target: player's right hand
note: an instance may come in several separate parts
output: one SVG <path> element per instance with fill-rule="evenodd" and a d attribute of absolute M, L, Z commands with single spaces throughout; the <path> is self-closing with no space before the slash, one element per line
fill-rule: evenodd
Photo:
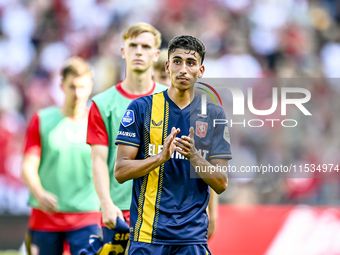
<path fill-rule="evenodd" d="M 125 221 L 121 210 L 115 205 L 112 202 L 105 205 L 102 205 L 102 219 L 103 223 L 107 226 L 107 228 L 111 229 L 115 228 L 117 220 L 118 217 Z"/>
<path fill-rule="evenodd" d="M 36 198 L 39 204 L 39 209 L 45 212 L 46 213 L 52 213 L 57 212 L 57 207 L 58 201 L 56 196 L 55 195 L 44 190 L 43 189 L 36 197 Z"/>
<path fill-rule="evenodd" d="M 174 152 L 176 146 L 175 145 L 173 142 L 176 136 L 180 131 L 180 129 L 178 128 L 172 127 L 171 133 L 167 136 L 163 144 L 163 148 L 161 153 L 162 153 L 164 160 L 165 161 L 169 160 Z"/>

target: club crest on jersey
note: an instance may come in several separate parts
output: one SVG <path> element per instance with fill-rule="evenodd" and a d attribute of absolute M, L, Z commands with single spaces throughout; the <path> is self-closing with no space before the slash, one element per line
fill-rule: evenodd
<path fill-rule="evenodd" d="M 204 138 L 206 135 L 208 127 L 208 123 L 207 122 L 197 121 L 196 122 L 196 135 L 201 138 Z"/>
<path fill-rule="evenodd" d="M 121 123 L 124 127 L 128 127 L 129 126 L 135 122 L 135 118 L 133 110 L 126 110 L 126 111 L 123 117 L 122 118 Z"/>

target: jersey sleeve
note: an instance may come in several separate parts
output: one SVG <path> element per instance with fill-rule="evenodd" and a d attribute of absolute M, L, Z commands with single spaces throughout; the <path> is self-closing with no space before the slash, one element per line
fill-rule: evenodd
<path fill-rule="evenodd" d="M 41 141 L 39 127 L 39 117 L 37 113 L 35 113 L 32 117 L 26 133 L 26 140 L 24 150 L 24 154 L 34 154 L 40 156 L 41 154 Z"/>
<path fill-rule="evenodd" d="M 123 116 L 121 120 L 119 129 L 115 144 L 123 144 L 132 146 L 137 147 L 139 147 L 141 143 L 142 121 L 142 116 L 139 115 L 140 110 L 138 102 L 135 100 L 133 100 L 128 107 Z"/>
<path fill-rule="evenodd" d="M 87 143 L 91 145 L 102 145 L 109 146 L 109 141 L 107 132 L 103 119 L 95 102 L 93 102 L 91 106 L 88 118 L 87 139 Z"/>
<path fill-rule="evenodd" d="M 227 124 L 219 124 L 214 127 L 214 131 L 212 140 L 210 153 L 209 158 L 209 160 L 216 158 L 223 158 L 230 159 L 232 158 L 230 142 L 229 132 Z M 216 119 L 226 119 L 226 117 L 224 112 L 221 108 L 221 110 L 217 115 Z"/>

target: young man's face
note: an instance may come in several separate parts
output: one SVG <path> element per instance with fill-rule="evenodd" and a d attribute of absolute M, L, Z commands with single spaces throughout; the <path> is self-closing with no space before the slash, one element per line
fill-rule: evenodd
<path fill-rule="evenodd" d="M 180 90 L 186 90 L 192 88 L 196 82 L 197 78 L 201 78 L 204 72 L 204 66 L 199 63 L 201 63 L 201 59 L 198 53 L 191 50 L 181 49 L 177 48 L 174 52 L 170 54 L 169 59 L 166 63 L 166 70 L 170 75 L 171 81 L 171 85 Z"/>
<path fill-rule="evenodd" d="M 122 56 L 126 61 L 127 69 L 137 72 L 143 72 L 151 68 L 154 62 L 157 62 L 159 55 L 160 51 L 156 48 L 155 43 L 155 37 L 152 33 L 144 32 L 135 37 L 126 39 L 124 42 L 124 47 L 120 50 L 122 50 Z"/>
<path fill-rule="evenodd" d="M 61 87 L 65 94 L 65 98 L 66 104 L 67 104 L 71 107 L 75 107 L 76 105 L 85 104 L 86 104 L 87 101 L 89 97 L 92 92 L 93 84 L 92 77 L 90 74 L 86 74 L 81 76 L 77 76 L 73 74 L 68 74 L 62 82 L 62 83 Z"/>
<path fill-rule="evenodd" d="M 155 81 L 160 83 L 162 84 L 170 87 L 171 83 L 170 75 L 165 71 L 165 67 L 164 70 L 154 69 L 154 79 Z"/>

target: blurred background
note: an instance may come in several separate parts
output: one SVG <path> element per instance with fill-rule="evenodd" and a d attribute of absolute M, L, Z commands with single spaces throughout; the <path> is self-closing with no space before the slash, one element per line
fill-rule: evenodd
<path fill-rule="evenodd" d="M 255 165 L 264 162 L 278 165 L 286 162 L 329 163 L 340 164 L 340 140 L 337 134 L 340 129 L 339 106 L 340 84 L 337 79 L 340 75 L 340 0 L 221 0 L 140 0 L 136 1 L 114 0 L 0 0 L 0 215 L 0 249 L 19 248 L 5 227 L 16 229 L 13 237 L 21 237 L 25 231 L 29 209 L 26 205 L 28 193 L 20 178 L 20 168 L 26 127 L 33 113 L 38 109 L 63 102 L 63 95 L 59 87 L 60 81 L 59 70 L 64 61 L 70 56 L 77 55 L 86 59 L 92 64 L 94 72 L 94 95 L 105 90 L 124 78 L 124 62 L 121 58 L 122 31 L 135 22 L 143 21 L 153 24 L 162 34 L 162 48 L 166 48 L 168 41 L 176 35 L 189 34 L 201 39 L 207 47 L 205 78 L 311 78 L 316 79 L 308 87 L 312 94 L 315 125 L 309 125 L 294 137 L 285 137 L 279 129 L 274 129 L 266 139 L 261 139 L 268 130 L 262 129 L 255 134 L 250 132 L 230 129 L 235 164 L 237 164 L 237 155 L 242 155 L 241 160 Z M 268 215 L 262 211 L 267 208 L 282 209 L 282 216 L 273 217 L 281 220 L 277 227 L 282 229 L 283 218 L 300 205 L 307 205 L 318 216 L 321 210 L 334 210 L 340 203 L 340 180 L 336 178 L 320 179 L 311 177 L 294 179 L 282 178 L 253 178 L 231 178 L 227 192 L 220 196 L 221 208 L 220 219 L 236 208 L 247 206 L 259 211 L 246 211 L 268 220 Z M 238 251 L 217 251 L 213 254 L 271 254 L 281 254 L 267 248 L 277 236 L 278 230 L 273 230 L 265 249 L 253 253 Z M 271 91 L 266 85 L 258 84 L 256 100 L 266 106 L 266 99 L 271 97 Z M 300 252 L 295 254 L 340 254 L 340 247 L 337 252 L 319 253 Z M 340 220 L 336 211 L 333 217 L 339 226 Z M 224 245 L 221 240 L 211 245 Z M 221 224 L 230 224 L 221 220 Z M 340 238 L 340 229 L 336 236 Z"/>

